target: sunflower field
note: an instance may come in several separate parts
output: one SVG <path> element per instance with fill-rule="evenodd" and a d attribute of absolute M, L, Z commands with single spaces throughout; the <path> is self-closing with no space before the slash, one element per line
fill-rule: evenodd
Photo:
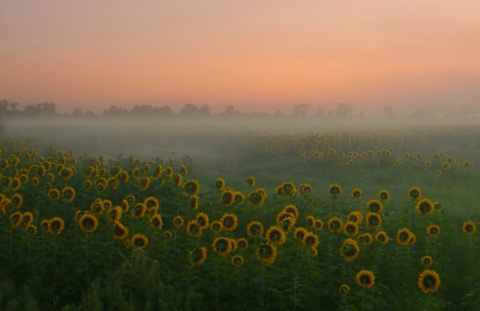
<path fill-rule="evenodd" d="M 464 126 L 405 129 L 287 133 L 251 131 L 242 135 L 224 150 L 223 160 L 208 168 L 190 157 L 151 158 L 93 155 L 48 144 L 41 140 L 20 136 L 1 136 L 0 165 L 0 310 L 480 310 L 480 237 L 477 231 L 480 176 L 477 163 L 480 152 L 479 125 Z"/>

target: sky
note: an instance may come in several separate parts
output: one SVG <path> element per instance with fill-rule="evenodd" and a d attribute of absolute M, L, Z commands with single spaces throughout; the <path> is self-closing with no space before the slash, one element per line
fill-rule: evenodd
<path fill-rule="evenodd" d="M 480 0 L 312 0 L 298 1 L 270 0 L 256 1 L 238 0 L 172 1 L 150 0 L 135 1 L 119 0 L 0 0 L 0 99 L 18 102 L 20 107 L 47 101 L 56 103 L 58 111 L 71 111 L 75 109 L 101 111 L 113 105 L 126 108 L 139 104 L 147 104 L 160 107 L 168 104 L 176 112 L 185 104 L 209 105 L 214 113 L 230 105 L 243 112 L 277 111 L 291 112 L 294 104 L 309 104 L 312 111 L 333 107 L 342 101 L 358 111 L 382 111 L 386 105 L 396 109 L 441 108 L 455 106 L 480 107 Z"/>

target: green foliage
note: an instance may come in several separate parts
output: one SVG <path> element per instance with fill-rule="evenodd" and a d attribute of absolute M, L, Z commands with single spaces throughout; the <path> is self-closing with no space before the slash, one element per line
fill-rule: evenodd
<path fill-rule="evenodd" d="M 246 184 L 227 185 L 246 197 L 243 201 L 225 205 L 221 189 L 215 189 L 215 176 L 199 167 L 184 173 L 179 164 L 193 165 L 191 158 L 143 161 L 134 157 L 110 159 L 81 155 L 37 145 L 32 140 L 4 139 L 0 157 L 0 181 L 2 185 L 0 197 L 0 310 L 249 310 L 261 309 L 284 310 L 397 310 L 414 309 L 437 310 L 476 310 L 480 304 L 479 232 L 466 233 L 462 226 L 467 220 L 477 225 L 479 216 L 472 212 L 478 201 L 464 183 L 478 184 L 480 175 L 476 167 L 461 164 L 474 154 L 462 150 L 462 160 L 452 156 L 437 160 L 444 146 L 437 137 L 453 140 L 456 136 L 443 130 L 427 131 L 416 137 L 409 132 L 389 133 L 328 133 L 312 135 L 248 135 L 246 152 L 236 159 L 241 164 L 257 159 L 257 184 L 265 188 L 266 200 L 257 206 L 248 201 L 248 193 L 259 190 Z M 288 204 L 298 208 L 298 218 L 291 213 L 292 228 L 285 230 L 286 242 L 276 246 L 269 262 L 261 263 L 257 251 L 271 240 L 264 234 L 272 225 L 287 228 L 277 217 Z M 233 214 L 239 219 L 235 229 L 215 232 L 206 225 L 197 237 L 191 234 L 186 224 L 197 219 L 198 212 L 207 213 L 210 224 L 227 213 Z M 351 211 L 358 211 L 364 216 L 356 236 L 329 231 L 329 220 L 337 216 L 344 224 Z M 381 189 L 388 190 L 391 198 L 382 202 L 381 228 L 371 230 L 365 220 L 368 200 L 379 199 Z M 420 273 L 428 268 L 438 272 L 441 279 L 437 292 L 424 294 L 418 284 Z M 421 198 L 432 198 L 433 213 L 428 215 L 417 214 L 417 199 L 409 199 L 407 190 L 417 185 L 422 191 Z M 176 174 L 184 174 L 184 180 L 200 180 L 198 209 L 191 206 L 191 197 L 175 179 Z M 240 237 L 248 240 L 248 247 L 241 249 L 237 246 L 223 254 L 214 251 L 213 244 L 218 236 L 227 239 L 233 245 Z M 347 261 L 340 251 L 346 238 L 356 239 L 359 244 L 358 257 Z M 135 216 L 136 205 L 151 197 L 159 201 L 158 211 L 150 207 L 143 216 Z M 312 247 L 294 234 L 299 227 L 319 238 L 319 246 Z M 355 276 L 362 270 L 371 271 L 375 281 L 371 287 L 364 289 Z M 111 217 L 111 210 L 121 205 L 123 213 L 117 221 L 129 231 L 125 236 L 118 236 L 118 226 Z M 259 221 L 265 228 L 261 237 L 249 237 L 246 228 L 253 221 Z M 52 188 L 61 191 L 66 187 L 75 188 L 75 196 L 70 200 L 63 195 L 56 199 L 48 195 Z M 414 237 L 404 246 L 397 241 L 398 230 L 407 227 Z M 203 247 L 207 249 L 205 260 L 193 266 L 190 253 Z M 80 221 L 83 214 L 94 216 L 97 222 L 93 231 L 88 232 Z M 381 229 L 390 236 L 386 245 L 375 241 L 375 236 Z M 289 194 L 276 189 L 291 180 L 295 189 Z M 441 234 L 431 238 L 427 232 L 428 225 L 438 225 Z M 300 183 L 311 183 L 313 192 L 305 195 L 300 192 Z M 49 222 L 57 216 L 64 224 L 63 229 L 51 228 Z M 161 216 L 162 226 L 154 227 L 149 219 L 156 213 Z M 433 257 L 433 265 L 423 267 L 419 259 L 427 255 Z M 315 228 L 308 223 L 308 216 L 323 222 L 323 228 Z M 342 191 L 337 195 L 329 194 L 330 184 L 338 184 Z M 359 186 L 364 195 L 356 200 L 349 192 Z M 183 226 L 175 226 L 172 219 L 180 215 L 184 221 Z M 129 180 L 121 180 L 114 167 L 128 174 Z M 362 242 L 357 236 L 369 233 L 372 242 Z M 244 181 L 247 173 L 238 171 L 235 180 Z M 129 195 L 136 201 L 127 207 L 122 205 Z M 243 264 L 232 264 L 233 256 L 241 256 Z M 274 156 L 277 162 L 264 164 L 262 159 Z M 338 290 L 343 283 L 351 290 L 344 294 Z M 60 171 L 71 168 L 72 176 L 63 176 Z M 295 171 L 281 170 L 293 162 Z M 26 177 L 17 187 L 11 180 Z M 23 218 L 17 223 L 13 217 L 18 212 Z M 94 210 L 95 203 L 104 206 L 105 210 Z M 442 168 L 443 160 L 451 163 L 450 168 Z M 262 181 L 267 173 L 272 175 L 263 186 Z M 428 147 L 439 151 L 427 156 Z M 433 161 L 428 168 L 425 161 Z"/>

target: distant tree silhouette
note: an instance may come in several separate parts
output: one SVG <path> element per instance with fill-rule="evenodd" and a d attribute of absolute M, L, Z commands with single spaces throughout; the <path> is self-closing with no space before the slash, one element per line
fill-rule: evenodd
<path fill-rule="evenodd" d="M 109 109 L 104 111 L 103 114 L 103 115 L 108 116 L 114 116 L 112 117 L 120 116 L 124 116 L 128 115 L 129 111 L 127 109 L 121 108 L 115 105 L 112 105 Z"/>
<path fill-rule="evenodd" d="M 242 113 L 238 110 L 236 109 L 231 105 L 229 105 L 225 107 L 225 115 L 232 116 L 239 115 Z"/>
<path fill-rule="evenodd" d="M 190 103 L 186 103 L 181 109 L 179 113 L 180 115 L 187 116 L 197 115 L 199 112 L 199 108 L 195 105 Z"/>
<path fill-rule="evenodd" d="M 202 105 L 199 109 L 199 114 L 202 115 L 210 115 L 211 111 L 211 108 L 207 105 Z"/>
<path fill-rule="evenodd" d="M 302 116 L 302 117 L 306 116 L 310 109 L 310 105 L 308 104 L 298 104 L 293 106 L 293 115 L 296 116 Z"/>
<path fill-rule="evenodd" d="M 153 111 L 153 106 L 149 105 L 136 105 L 130 110 L 130 114 L 136 116 L 143 116 L 152 115 Z"/>
<path fill-rule="evenodd" d="M 77 108 L 76 107 L 72 113 L 72 116 L 76 117 L 80 117 L 83 116 L 83 113 L 81 109 Z"/>
<path fill-rule="evenodd" d="M 56 104 L 52 102 L 44 102 L 46 103 L 41 103 L 34 105 L 27 105 L 23 110 L 23 114 L 27 116 L 53 116 L 57 115 L 56 110 Z"/>
<path fill-rule="evenodd" d="M 154 113 L 155 115 L 164 116 L 170 116 L 175 114 L 171 108 L 171 107 L 167 105 L 159 108 L 158 107 L 154 108 Z"/>
<path fill-rule="evenodd" d="M 353 109 L 352 107 L 345 103 L 339 103 L 338 102 L 337 107 L 335 110 L 335 116 L 339 118 L 344 118 L 348 117 L 348 115 Z"/>

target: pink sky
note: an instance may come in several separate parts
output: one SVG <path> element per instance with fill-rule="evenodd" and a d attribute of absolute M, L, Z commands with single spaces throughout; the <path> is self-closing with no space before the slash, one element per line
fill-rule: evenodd
<path fill-rule="evenodd" d="M 62 1 L 40 0 L 33 1 L 1 0 L 0 5 L 0 99 L 19 102 L 20 107 L 45 101 L 56 102 L 59 111 L 70 111 L 77 107 L 86 110 L 100 111 L 114 105 L 130 108 L 136 104 L 169 105 L 177 112 L 184 103 L 209 104 L 214 111 L 223 111 L 225 106 L 231 104 L 241 111 L 274 111 L 279 109 L 289 113 L 294 103 L 309 103 L 313 111 L 321 107 L 332 107 L 343 101 L 358 110 L 366 110 L 387 105 L 411 108 L 423 104 L 480 106 L 480 1 L 408 0 L 240 1 L 236 0 L 186 1 L 66 0 Z"/>

